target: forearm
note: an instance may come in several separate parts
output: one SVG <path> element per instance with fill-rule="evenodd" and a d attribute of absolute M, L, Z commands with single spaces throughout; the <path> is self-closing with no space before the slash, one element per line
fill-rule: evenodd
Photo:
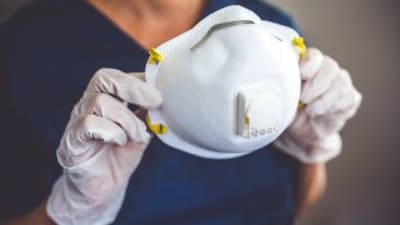
<path fill-rule="evenodd" d="M 297 197 L 297 201 L 296 220 L 303 216 L 306 211 L 317 202 L 325 191 L 327 178 L 326 175 L 326 168 L 325 163 L 321 163 L 317 164 L 300 164 L 298 168 L 298 182 Z"/>
<path fill-rule="evenodd" d="M 31 212 L 27 214 L 17 218 L 5 221 L 0 221 L 0 225 L 24 225 L 28 224 L 43 225 L 56 225 L 52 221 L 47 215 L 46 210 L 46 202 L 44 202 L 34 210 Z"/>

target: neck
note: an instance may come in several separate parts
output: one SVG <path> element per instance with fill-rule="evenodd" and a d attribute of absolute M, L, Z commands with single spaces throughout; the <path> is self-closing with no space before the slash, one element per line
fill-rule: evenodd
<path fill-rule="evenodd" d="M 118 27 L 127 34 L 144 48 L 153 47 L 191 28 L 199 19 L 203 10 L 206 6 L 207 0 L 86 0 L 93 6 L 113 22 Z"/>
<path fill-rule="evenodd" d="M 183 17 L 182 15 L 198 14 L 204 6 L 205 0 L 111 0 L 88 0 L 90 3 L 98 8 L 106 8 L 109 10 L 117 11 L 120 13 L 129 12 L 130 15 L 135 17 L 136 20 L 147 20 L 157 18 L 176 18 Z"/>

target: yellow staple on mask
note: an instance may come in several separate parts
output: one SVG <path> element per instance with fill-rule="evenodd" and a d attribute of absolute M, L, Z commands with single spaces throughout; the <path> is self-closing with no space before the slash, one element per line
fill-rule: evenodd
<path fill-rule="evenodd" d="M 305 104 L 303 102 L 299 101 L 298 104 L 298 109 L 300 110 L 304 108 L 305 106 Z"/>
<path fill-rule="evenodd" d="M 161 124 L 153 124 L 151 123 L 149 115 L 147 115 L 146 118 L 146 123 L 151 131 L 156 134 L 162 135 L 166 133 L 167 133 L 168 129 L 169 128 L 165 125 Z"/>
<path fill-rule="evenodd" d="M 304 39 L 302 37 L 299 37 L 295 38 L 292 42 L 293 46 L 298 50 L 301 58 L 303 58 L 305 56 L 307 48 L 306 47 L 305 42 L 304 44 Z"/>
<path fill-rule="evenodd" d="M 302 37 L 296 37 L 292 42 L 293 46 L 298 50 L 301 58 L 304 58 L 307 50 L 307 48 Z M 299 101 L 298 104 L 298 109 L 301 110 L 304 108 L 305 108 L 305 104 L 303 102 Z"/>
<path fill-rule="evenodd" d="M 156 49 L 153 48 L 149 50 L 150 60 L 149 58 L 149 63 L 152 64 L 158 64 L 163 61 L 163 55 L 156 50 Z"/>

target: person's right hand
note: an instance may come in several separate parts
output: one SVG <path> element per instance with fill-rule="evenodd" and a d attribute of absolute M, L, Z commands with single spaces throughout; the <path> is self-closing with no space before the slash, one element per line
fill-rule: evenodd
<path fill-rule="evenodd" d="M 127 103 L 135 104 L 144 109 L 152 109 L 160 107 L 162 100 L 160 92 L 154 87 L 142 81 L 144 74 L 129 74 L 113 69 L 101 69 L 93 77 L 80 101 L 74 108 L 57 152 L 58 161 L 64 169 L 64 173 L 57 181 L 54 186 L 47 205 L 47 214 L 58 224 L 101 225 L 113 222 L 122 204 L 128 182 L 131 175 L 137 167 L 150 139 L 146 124 L 127 108 Z"/>

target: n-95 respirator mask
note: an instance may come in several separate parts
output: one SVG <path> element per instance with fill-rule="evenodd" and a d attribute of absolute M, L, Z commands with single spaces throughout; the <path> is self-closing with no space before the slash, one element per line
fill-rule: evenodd
<path fill-rule="evenodd" d="M 150 128 L 166 145 L 200 157 L 216 159 L 226 159 L 242 156 L 270 144 L 287 128 L 294 118 L 297 109 L 300 93 L 299 57 L 304 49 L 302 40 L 296 32 L 290 28 L 260 19 L 256 14 L 240 6 L 229 6 L 213 13 L 201 21 L 190 30 L 174 38 L 151 50 L 145 73 L 147 82 L 155 85 L 162 92 L 163 104 L 160 109 L 148 111 L 147 123 Z"/>

